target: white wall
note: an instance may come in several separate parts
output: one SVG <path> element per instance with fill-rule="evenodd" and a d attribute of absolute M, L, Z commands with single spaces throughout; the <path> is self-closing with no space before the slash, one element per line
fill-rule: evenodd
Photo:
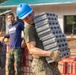
<path fill-rule="evenodd" d="M 39 6 L 33 7 L 35 11 L 37 14 L 43 12 L 51 12 L 56 14 L 57 16 L 58 14 L 58 20 L 62 30 L 64 33 L 64 18 L 63 20 L 65 14 L 66 15 L 76 15 L 76 5 L 55 5 L 49 6 L 51 5 L 48 5 L 44 6 Z"/>
<path fill-rule="evenodd" d="M 48 12 L 55 13 L 57 16 L 58 14 L 58 20 L 61 28 L 64 33 L 64 18 L 63 20 L 65 14 L 66 15 L 76 15 L 76 5 L 74 4 L 67 4 L 69 5 L 66 4 L 64 5 L 52 5 L 38 6 L 32 6 L 36 14 L 44 12 Z M 12 11 L 17 17 L 16 12 L 16 8 L 12 8 Z"/>

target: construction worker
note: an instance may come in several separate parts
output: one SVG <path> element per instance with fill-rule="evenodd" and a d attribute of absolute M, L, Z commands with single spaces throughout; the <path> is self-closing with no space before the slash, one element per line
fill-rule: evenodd
<path fill-rule="evenodd" d="M 7 19 L 9 23 L 8 29 L 8 31 L 9 29 L 8 34 L 5 35 L 2 39 L 3 42 L 5 38 L 10 38 L 10 50 L 8 50 L 8 65 L 7 63 L 8 67 L 7 65 L 8 69 L 8 75 L 21 75 L 21 71 L 22 59 L 22 55 L 21 44 L 22 38 L 21 37 L 21 33 L 24 29 L 24 25 L 20 22 L 15 21 L 15 17 L 13 13 L 11 12 L 7 14 Z"/>
<path fill-rule="evenodd" d="M 32 55 L 33 56 L 32 67 L 32 71 L 34 74 L 35 75 L 61 75 L 60 72 L 57 67 L 57 61 L 60 60 L 61 60 L 62 55 L 60 54 L 59 50 L 53 51 L 49 52 L 51 51 L 48 51 L 44 50 L 44 48 L 42 42 L 43 41 L 40 41 L 35 28 L 34 19 L 34 13 L 35 15 L 33 8 L 27 4 L 26 3 L 22 3 L 18 5 L 16 10 L 18 18 L 23 20 L 26 24 L 24 31 L 24 38 L 29 51 Z M 53 62 L 49 64 L 47 62 L 45 58 L 46 57 L 50 57 L 56 62 Z M 55 59 L 56 58 L 57 58 L 59 59 Z"/>

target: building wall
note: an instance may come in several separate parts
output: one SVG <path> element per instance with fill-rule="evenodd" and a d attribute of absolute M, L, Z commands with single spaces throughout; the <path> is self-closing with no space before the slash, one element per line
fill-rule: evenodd
<path fill-rule="evenodd" d="M 34 8 L 36 13 L 47 12 L 51 12 L 57 14 L 55 15 L 59 15 L 58 16 L 59 23 L 63 32 L 64 32 L 64 18 L 63 20 L 65 14 L 66 15 L 76 15 L 76 7 L 75 9 L 76 5 L 56 5 L 52 6 L 48 5 L 49 6 L 45 5 L 47 6 L 42 6 L 36 7 L 38 6 L 34 7 L 32 8 Z"/>
<path fill-rule="evenodd" d="M 74 4 L 67 4 L 69 5 L 66 4 L 64 5 L 52 5 L 38 6 L 32 6 L 36 14 L 44 12 L 48 12 L 55 13 L 57 16 L 58 14 L 58 20 L 62 30 L 64 33 L 64 18 L 63 20 L 65 14 L 66 15 L 76 15 L 76 7 L 75 9 L 76 5 Z M 12 13 L 13 11 L 16 16 L 17 16 L 16 13 L 16 8 L 12 8 Z"/>

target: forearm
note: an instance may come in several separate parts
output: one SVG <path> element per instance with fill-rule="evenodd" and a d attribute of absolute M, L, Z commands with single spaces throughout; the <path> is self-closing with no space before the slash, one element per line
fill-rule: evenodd
<path fill-rule="evenodd" d="M 36 48 L 31 49 L 31 51 L 33 55 L 33 56 L 37 57 L 41 56 L 45 57 L 48 56 L 53 60 L 56 62 L 57 62 L 61 61 L 62 57 L 62 55 L 59 50 L 57 50 L 49 52 L 50 51 L 45 51 L 35 47 Z"/>
<path fill-rule="evenodd" d="M 37 57 L 41 56 L 45 57 L 49 56 L 50 57 L 55 61 L 57 62 L 61 60 L 62 56 L 61 52 L 59 50 L 51 51 L 46 51 L 42 49 L 36 47 L 36 42 L 30 42 L 25 44 L 27 45 L 29 51 L 33 56 Z"/>
<path fill-rule="evenodd" d="M 3 36 L 0 41 L 3 42 L 4 42 L 5 38 L 9 38 L 9 34 L 7 34 Z"/>
<path fill-rule="evenodd" d="M 30 49 L 32 50 L 29 50 L 32 55 L 43 56 L 43 57 L 46 56 L 50 56 L 50 52 L 48 51 L 46 51 L 36 47 L 32 48 Z"/>
<path fill-rule="evenodd" d="M 50 56 L 50 52 L 48 51 L 46 51 L 42 49 L 36 47 L 36 42 L 30 42 L 25 44 L 27 45 L 29 51 L 32 55 L 41 56 L 45 57 L 46 56 Z"/>

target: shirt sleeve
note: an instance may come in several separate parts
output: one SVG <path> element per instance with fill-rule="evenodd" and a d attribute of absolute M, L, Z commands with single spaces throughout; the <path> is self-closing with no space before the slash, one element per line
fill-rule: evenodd
<path fill-rule="evenodd" d="M 19 26 L 21 30 L 24 30 L 24 25 L 23 24 L 19 22 Z"/>
<path fill-rule="evenodd" d="M 4 37 L 6 38 L 10 38 L 10 35 L 9 34 L 5 34 Z"/>
<path fill-rule="evenodd" d="M 24 38 L 26 42 L 36 41 L 35 40 L 35 29 L 32 25 L 30 26 L 26 26 L 24 30 Z"/>

